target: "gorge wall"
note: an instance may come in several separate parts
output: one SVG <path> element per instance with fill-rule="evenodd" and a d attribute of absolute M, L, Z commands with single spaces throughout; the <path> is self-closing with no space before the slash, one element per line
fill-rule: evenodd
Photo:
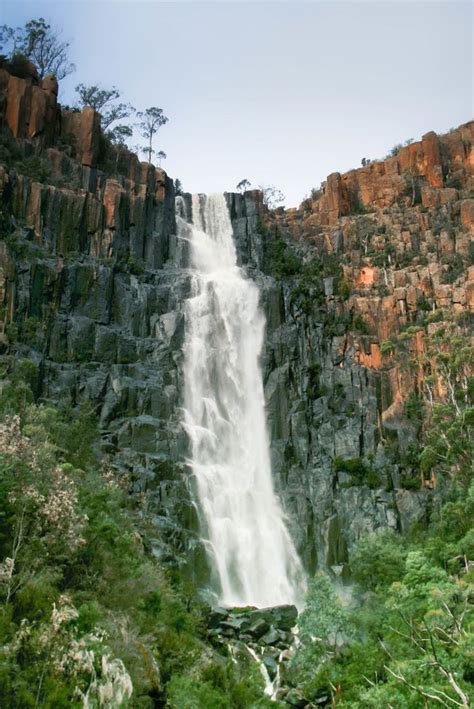
<path fill-rule="evenodd" d="M 467 335 L 474 304 L 474 272 L 471 243 L 474 226 L 473 122 L 442 136 L 430 133 L 388 158 L 342 175 L 335 173 L 296 210 L 267 210 L 260 192 L 226 195 L 241 264 L 260 287 L 267 323 L 263 368 L 275 484 L 287 513 L 293 537 L 309 571 L 318 564 L 344 575 L 348 551 L 363 533 L 386 527 L 403 531 L 428 518 L 441 481 L 433 474 L 420 473 L 412 455 L 423 430 L 413 410 L 423 396 L 445 397 L 445 380 L 430 370 L 429 338 L 443 327 Z M 157 537 L 150 542 L 155 555 L 172 563 L 191 557 L 194 568 L 205 567 L 186 461 L 189 446 L 181 424 L 184 303 L 190 292 L 187 244 L 176 237 L 174 182 L 163 171 L 141 162 L 125 148 L 108 145 L 101 134 L 99 116 L 91 109 L 61 112 L 54 80 L 14 77 L 0 70 L 2 137 L 0 184 L 3 205 L 0 248 L 0 341 L 3 357 L 33 361 L 37 397 L 74 406 L 90 404 L 100 421 L 102 447 L 118 474 L 126 476 L 131 493 L 153 521 Z M 183 217 L 190 213 L 190 195 L 183 196 Z"/>

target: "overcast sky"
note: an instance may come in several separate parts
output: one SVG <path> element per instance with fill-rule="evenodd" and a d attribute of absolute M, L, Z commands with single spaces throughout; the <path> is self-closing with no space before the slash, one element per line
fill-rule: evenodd
<path fill-rule="evenodd" d="M 295 206 L 330 173 L 358 167 L 362 157 L 381 158 L 393 145 L 431 130 L 442 132 L 473 118 L 473 19 L 471 2 L 442 1 L 314 2 L 256 2 L 249 0 L 238 2 L 83 0 L 41 1 L 1 1 L 0 21 L 14 26 L 41 15 L 63 32 L 63 37 L 71 41 L 70 55 L 78 70 L 62 83 L 60 101 L 72 104 L 76 83 L 100 83 L 106 87 L 117 85 L 125 100 L 142 109 L 153 105 L 161 107 L 170 120 L 159 132 L 156 147 L 169 155 L 162 166 L 189 191 L 207 192 L 232 190 L 243 177 L 255 184 L 274 184 L 285 192 L 287 206 Z"/>

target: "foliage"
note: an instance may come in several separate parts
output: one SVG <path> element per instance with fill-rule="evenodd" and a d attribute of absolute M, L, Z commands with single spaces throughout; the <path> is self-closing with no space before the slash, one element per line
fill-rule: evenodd
<path fill-rule="evenodd" d="M 3 704 L 13 708 L 40 706 L 66 707 L 171 706 L 247 708 L 270 705 L 263 695 L 262 679 L 256 665 L 245 662 L 234 663 L 207 643 L 200 602 L 173 579 L 145 552 L 146 521 L 142 520 L 138 529 L 128 494 L 106 459 L 99 461 L 94 450 L 98 433 L 95 415 L 88 407 L 70 407 L 33 403 L 39 372 L 31 360 L 3 359 L 0 436 L 0 692 Z"/>
<path fill-rule="evenodd" d="M 309 584 L 304 608 L 298 619 L 300 638 L 301 644 L 292 661 L 290 671 L 290 677 L 304 688 L 306 694 L 311 686 L 318 666 L 322 665 L 336 655 L 341 644 L 346 641 L 353 632 L 353 625 L 350 620 L 348 612 L 342 605 L 336 595 L 331 581 L 325 573 L 318 571 Z"/>
<path fill-rule="evenodd" d="M 135 110 L 130 104 L 116 103 L 120 97 L 120 92 L 115 86 L 110 89 L 104 89 L 97 85 L 93 85 L 87 86 L 81 83 L 74 88 L 78 96 L 79 108 L 90 107 L 101 114 L 101 125 L 104 132 L 108 130 L 112 123 L 118 120 L 122 120 L 129 117 Z"/>
<path fill-rule="evenodd" d="M 7 51 L 11 62 L 17 54 L 22 55 L 34 63 L 38 71 L 39 78 L 43 79 L 46 75 L 54 75 L 59 81 L 75 71 L 75 65 L 69 61 L 68 54 L 70 43 L 61 41 L 59 32 L 55 30 L 42 18 L 29 20 L 22 28 L 13 28 L 6 25 L 0 26 L 0 49 Z"/>
<path fill-rule="evenodd" d="M 48 161 L 44 158 L 36 155 L 25 158 L 14 165 L 19 173 L 28 177 L 33 181 L 44 183 L 50 181 L 51 175 L 51 167 Z"/>
<path fill-rule="evenodd" d="M 344 472 L 351 476 L 350 482 L 341 484 L 342 487 L 367 484 L 369 487 L 374 488 L 378 486 L 380 481 L 376 471 L 373 467 L 371 463 L 367 463 L 360 457 L 349 459 L 344 459 L 340 457 L 336 457 L 334 460 L 334 468 L 335 472 Z"/>
<path fill-rule="evenodd" d="M 352 325 L 353 329 L 364 335 L 370 334 L 370 328 L 367 322 L 361 314 L 358 313 L 354 315 Z"/>
<path fill-rule="evenodd" d="M 236 189 L 243 194 L 250 188 L 251 184 L 249 180 L 245 178 L 244 178 L 236 185 Z"/>
<path fill-rule="evenodd" d="M 126 140 L 132 137 L 133 131 L 131 127 L 124 124 L 120 124 L 112 128 L 107 131 L 106 136 L 111 143 L 118 146 L 125 147 L 126 145 Z"/>
<path fill-rule="evenodd" d="M 461 276 L 465 273 L 467 266 L 463 257 L 459 253 L 444 259 L 444 263 L 450 267 L 442 272 L 441 277 L 441 282 L 444 284 L 452 284 Z"/>
<path fill-rule="evenodd" d="M 338 282 L 336 292 L 343 300 L 347 300 L 350 296 L 352 289 L 350 281 L 345 277 L 341 277 Z"/>
<path fill-rule="evenodd" d="M 12 136 L 10 131 L 3 126 L 0 130 L 0 162 L 8 167 L 10 167 L 18 162 L 21 158 L 21 152 L 16 141 Z"/>
<path fill-rule="evenodd" d="M 21 78 L 29 78 L 31 75 L 31 63 L 25 55 L 16 51 L 10 58 L 9 58 L 4 55 L 0 55 L 0 68 L 4 69 L 14 76 Z"/>
<path fill-rule="evenodd" d="M 380 533 L 363 537 L 351 557 L 351 577 L 363 587 L 372 591 L 385 588 L 400 578 L 405 568 L 404 551 L 400 536 L 390 531 L 385 531 Z"/>
<path fill-rule="evenodd" d="M 386 354 L 390 354 L 394 351 L 395 347 L 394 342 L 388 339 L 382 342 L 380 347 L 380 351 L 382 355 Z"/>
<path fill-rule="evenodd" d="M 137 127 L 142 137 L 148 141 L 147 146 L 143 148 L 143 152 L 147 154 L 148 162 L 151 163 L 151 157 L 154 152 L 153 145 L 154 136 L 160 127 L 168 122 L 168 118 L 164 114 L 162 109 L 157 107 L 151 107 L 142 112 L 138 112 L 137 116 L 139 120 Z"/>
<path fill-rule="evenodd" d="M 222 662 L 206 665 L 199 677 L 192 677 L 187 674 L 176 676 L 170 682 L 168 693 L 168 706 L 172 709 L 230 709 L 242 709 L 266 707 L 270 708 L 274 706 L 272 702 L 261 695 L 261 678 L 255 665 L 248 662 L 242 662 L 236 668 L 231 661 Z"/>
<path fill-rule="evenodd" d="M 302 263 L 290 246 L 282 238 L 278 238 L 271 242 L 268 248 L 269 266 L 270 271 L 274 277 L 278 280 L 293 276 L 301 271 L 302 267 Z"/>
<path fill-rule="evenodd" d="M 267 208 L 271 210 L 275 209 L 285 200 L 285 196 L 281 190 L 277 188 L 273 185 L 267 186 L 263 185 L 259 185 L 259 189 L 261 190 L 264 204 Z"/>
<path fill-rule="evenodd" d="M 167 158 L 167 154 L 163 151 L 161 150 L 156 153 L 156 156 L 159 162 L 159 166 L 161 167 L 161 164 L 162 160 Z"/>
<path fill-rule="evenodd" d="M 417 708 L 421 706 L 468 707 L 474 672 L 473 640 L 472 571 L 468 571 L 466 552 L 474 553 L 471 528 L 474 505 L 474 482 L 468 490 L 461 488 L 453 492 L 453 499 L 445 503 L 439 515 L 424 533 L 403 537 L 392 532 L 383 532 L 362 538 L 350 557 L 351 575 L 357 586 L 353 594 L 353 610 L 335 609 L 329 592 L 315 604 L 320 617 L 313 627 L 313 638 L 318 634 L 318 641 L 308 642 L 307 633 L 302 633 L 302 645 L 294 659 L 292 680 L 302 688 L 308 701 L 315 700 L 323 694 L 332 697 L 333 704 L 343 707 L 361 707 L 400 706 Z M 336 620 L 346 633 L 345 645 L 337 647 L 324 636 L 336 610 Z"/>
<path fill-rule="evenodd" d="M 128 103 L 118 102 L 120 98 L 120 92 L 115 86 L 110 89 L 101 88 L 99 85 L 92 85 L 88 86 L 81 83 L 74 88 L 78 96 L 77 110 L 86 107 L 91 107 L 101 115 L 101 126 L 104 133 L 105 143 L 106 150 L 108 144 L 125 147 L 127 139 L 131 138 L 133 134 L 133 130 L 131 126 L 124 123 L 119 123 L 112 127 L 110 126 L 117 121 L 121 121 L 128 118 L 135 113 L 135 108 Z M 114 169 L 117 169 L 119 157 L 118 151 L 115 156 L 115 164 Z"/>
<path fill-rule="evenodd" d="M 351 578 L 356 585 L 353 590 L 353 608 L 345 619 L 355 628 L 343 647 L 336 648 L 325 639 L 311 645 L 305 642 L 295 657 L 292 681 L 303 689 L 306 700 L 317 702 L 320 697 L 328 697 L 337 706 L 358 707 L 401 706 L 416 709 L 420 706 L 468 707 L 474 675 L 473 636 L 474 622 L 472 589 L 474 549 L 474 482 L 472 478 L 472 438 L 474 387 L 472 375 L 473 348 L 467 324 L 437 310 L 429 320 L 438 322 L 438 327 L 423 335 L 423 348 L 407 349 L 407 345 L 422 328 L 411 325 L 396 339 L 383 343 L 383 352 L 406 357 L 423 376 L 420 390 L 412 392 L 405 405 L 405 416 L 418 425 L 419 440 L 409 445 L 401 460 L 401 487 L 419 488 L 421 476 L 438 478 L 437 504 L 425 529 L 414 529 L 404 537 L 388 530 L 362 537 L 349 558 Z M 351 484 L 364 483 L 373 473 L 371 465 L 359 458 L 347 460 L 335 458 L 334 469 L 351 475 Z"/>

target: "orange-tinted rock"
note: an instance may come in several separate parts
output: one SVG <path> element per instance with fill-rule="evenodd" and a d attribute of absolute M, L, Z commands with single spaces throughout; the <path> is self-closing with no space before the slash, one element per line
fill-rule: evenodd
<path fill-rule="evenodd" d="M 374 282 L 375 278 L 375 272 L 374 268 L 369 267 L 365 267 L 361 269 L 361 270 L 357 278 L 355 283 L 356 287 L 361 288 L 367 287 L 371 286 Z"/>
<path fill-rule="evenodd" d="M 439 190 L 440 200 L 440 204 L 443 205 L 456 201 L 458 198 L 458 191 L 453 188 L 445 188 Z"/>
<path fill-rule="evenodd" d="M 400 172 L 405 172 L 412 171 L 416 174 L 420 174 L 422 169 L 423 153 L 421 140 L 401 148 L 397 156 Z"/>
<path fill-rule="evenodd" d="M 362 351 L 358 351 L 358 358 L 359 364 L 369 368 L 378 369 L 382 366 L 382 358 L 379 345 L 376 343 L 370 343 L 370 353 L 368 354 Z"/>
<path fill-rule="evenodd" d="M 424 160 L 424 174 L 426 175 L 431 186 L 439 188 L 443 187 L 443 179 L 441 163 L 440 145 L 438 135 L 432 131 L 422 136 L 422 145 Z"/>
<path fill-rule="evenodd" d="M 99 153 L 100 141 L 100 116 L 98 112 L 89 107 L 85 107 L 80 113 L 67 111 L 62 113 L 61 135 L 72 135 L 74 139 L 77 159 L 85 166 L 96 166 Z"/>
<path fill-rule="evenodd" d="M 328 176 L 326 186 L 325 194 L 327 201 L 328 221 L 330 225 L 336 223 L 338 219 L 343 213 L 343 203 L 341 174 L 337 172 Z"/>
<path fill-rule="evenodd" d="M 44 135 L 47 144 L 53 144 L 55 135 L 57 122 L 57 96 L 51 91 L 47 91 L 34 85 L 32 88 L 30 116 L 27 132 L 27 138 L 36 138 Z"/>
<path fill-rule="evenodd" d="M 41 85 L 42 89 L 52 94 L 57 97 L 58 95 L 58 81 L 54 75 L 48 75 L 42 80 Z"/>
<path fill-rule="evenodd" d="M 14 137 L 19 138 L 25 138 L 29 119 L 29 115 L 31 104 L 31 91 L 32 85 L 30 80 L 21 79 L 10 75 L 7 90 L 7 102 L 5 116 L 6 122 Z"/>
<path fill-rule="evenodd" d="M 112 229 L 118 228 L 120 225 L 120 211 L 122 198 L 125 193 L 125 191 L 117 180 L 111 179 L 107 179 L 103 198 L 103 202 L 105 210 L 105 223 L 107 228 Z"/>
<path fill-rule="evenodd" d="M 468 307 L 471 311 L 474 311 L 474 280 L 467 282 L 465 288 L 465 295 L 466 303 Z"/>
<path fill-rule="evenodd" d="M 469 229 L 470 232 L 474 231 L 474 199 L 466 199 L 461 202 L 461 207 L 460 216 L 461 224 Z"/>
<path fill-rule="evenodd" d="M 52 144 L 54 140 L 57 121 L 57 96 L 53 89 L 51 82 L 47 82 L 44 88 L 38 85 L 36 80 L 32 78 L 24 79 L 8 75 L 8 82 L 5 86 L 5 78 L 2 74 L 0 80 L 6 95 L 3 108 L 6 122 L 14 137 L 19 139 L 28 138 L 41 138 L 43 144 Z"/>

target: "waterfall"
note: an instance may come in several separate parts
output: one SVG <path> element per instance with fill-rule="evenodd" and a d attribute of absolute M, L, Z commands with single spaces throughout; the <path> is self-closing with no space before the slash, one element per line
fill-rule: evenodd
<path fill-rule="evenodd" d="M 218 594 L 219 604 L 227 606 L 252 605 L 259 607 L 301 602 L 304 585 L 302 567 L 285 524 L 284 515 L 273 488 L 268 439 L 265 417 L 262 377 L 259 362 L 264 336 L 265 320 L 259 305 L 259 290 L 238 266 L 230 219 L 224 195 L 216 194 L 209 197 L 194 195 L 192 203 L 192 225 L 179 219 L 181 236 L 190 242 L 190 265 L 192 273 L 192 295 L 185 303 L 186 332 L 184 346 L 184 426 L 190 439 L 191 457 L 188 463 L 195 478 L 202 523 L 202 536 L 220 587 Z"/>

